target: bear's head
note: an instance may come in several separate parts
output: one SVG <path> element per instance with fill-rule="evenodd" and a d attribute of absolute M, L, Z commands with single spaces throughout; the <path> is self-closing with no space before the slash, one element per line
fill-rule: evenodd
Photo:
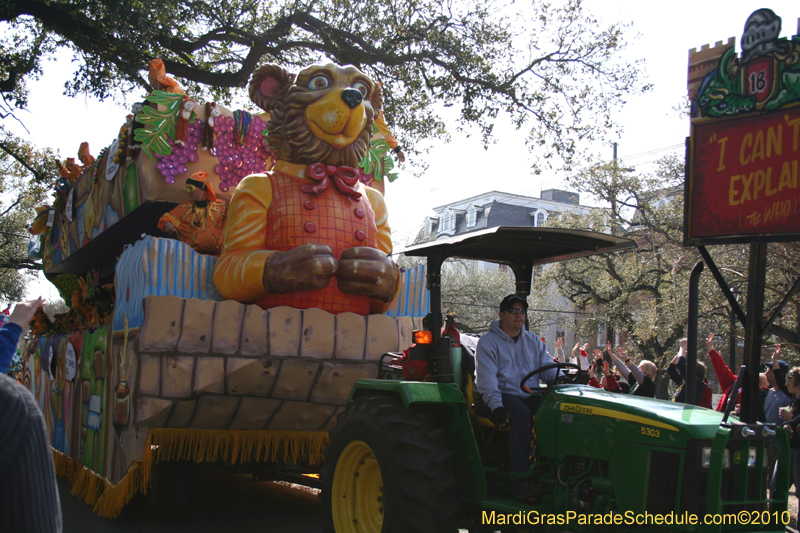
<path fill-rule="evenodd" d="M 254 73 L 249 89 L 251 100 L 270 114 L 271 118 L 267 125 L 269 146 L 276 152 L 278 159 L 299 164 L 311 164 L 319 162 L 329 165 L 348 165 L 356 168 L 368 149 L 373 123 L 381 108 L 381 88 L 355 67 L 329 64 L 309 66 L 296 75 L 277 65 L 268 64 L 261 67 Z"/>

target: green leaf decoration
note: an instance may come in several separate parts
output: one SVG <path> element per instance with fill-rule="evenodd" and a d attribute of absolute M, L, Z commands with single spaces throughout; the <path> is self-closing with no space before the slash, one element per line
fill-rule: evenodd
<path fill-rule="evenodd" d="M 391 172 L 394 168 L 394 162 L 392 158 L 387 154 L 384 159 L 384 171 L 390 183 L 394 181 L 399 177 L 397 172 Z"/>
<path fill-rule="evenodd" d="M 380 138 L 371 142 L 371 149 L 376 153 L 381 156 L 390 150 L 390 148 L 385 138 Z"/>
<path fill-rule="evenodd" d="M 361 162 L 359 163 L 359 167 L 363 169 L 364 173 L 369 175 L 371 174 L 376 181 L 383 181 L 383 177 L 387 176 L 390 182 L 398 178 L 397 172 L 393 173 L 391 171 L 394 167 L 394 162 L 388 153 L 391 149 L 384 137 L 380 137 L 372 140 L 370 146 Z M 372 136 L 378 133 L 377 127 L 373 123 Z"/>
<path fill-rule="evenodd" d="M 370 149 L 368 149 L 364 157 L 359 164 L 359 167 L 362 168 L 365 174 L 372 174 L 376 167 L 379 163 L 380 158 Z"/>
<path fill-rule="evenodd" d="M 134 130 L 134 139 L 142 144 L 142 149 L 150 156 L 156 154 L 162 157 L 171 154 L 172 148 L 168 142 L 168 138 L 174 138 L 176 131 L 176 121 L 183 95 L 156 90 L 147 97 L 147 101 L 165 107 L 165 111 L 155 107 L 145 106 L 139 118 L 144 127 Z"/>

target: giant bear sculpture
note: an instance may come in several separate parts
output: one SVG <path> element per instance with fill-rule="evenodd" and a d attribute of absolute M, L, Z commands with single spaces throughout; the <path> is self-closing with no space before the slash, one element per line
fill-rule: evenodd
<path fill-rule="evenodd" d="M 381 107 L 380 87 L 354 66 L 311 65 L 296 75 L 276 65 L 265 65 L 255 72 L 250 84 L 250 98 L 270 114 L 268 143 L 278 156 L 273 171 L 251 175 L 240 182 L 231 200 L 224 235 L 224 246 L 214 274 L 215 285 L 223 297 L 246 303 L 255 303 L 265 309 L 283 305 L 303 309 L 316 307 L 332 313 L 353 312 L 360 314 L 380 313 L 389 308 L 399 289 L 399 269 L 388 256 L 392 248 L 385 201 L 379 192 L 359 182 L 357 166 L 367 150 L 373 122 Z"/>

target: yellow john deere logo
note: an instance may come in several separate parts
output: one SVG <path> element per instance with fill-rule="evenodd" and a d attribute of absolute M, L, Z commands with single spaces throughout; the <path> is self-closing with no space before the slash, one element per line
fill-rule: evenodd
<path fill-rule="evenodd" d="M 599 416 L 634 422 L 673 431 L 678 432 L 677 428 L 671 425 L 643 417 L 610 409 L 571 403 L 561 403 L 560 410 L 566 413 L 581 414 L 593 416 Z"/>

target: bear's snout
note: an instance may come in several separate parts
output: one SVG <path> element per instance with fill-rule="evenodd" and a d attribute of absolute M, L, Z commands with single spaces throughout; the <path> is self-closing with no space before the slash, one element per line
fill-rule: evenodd
<path fill-rule="evenodd" d="M 341 96 L 342 99 L 349 108 L 353 109 L 359 105 L 360 105 L 363 99 L 362 93 L 358 90 L 349 88 L 342 91 Z"/>

